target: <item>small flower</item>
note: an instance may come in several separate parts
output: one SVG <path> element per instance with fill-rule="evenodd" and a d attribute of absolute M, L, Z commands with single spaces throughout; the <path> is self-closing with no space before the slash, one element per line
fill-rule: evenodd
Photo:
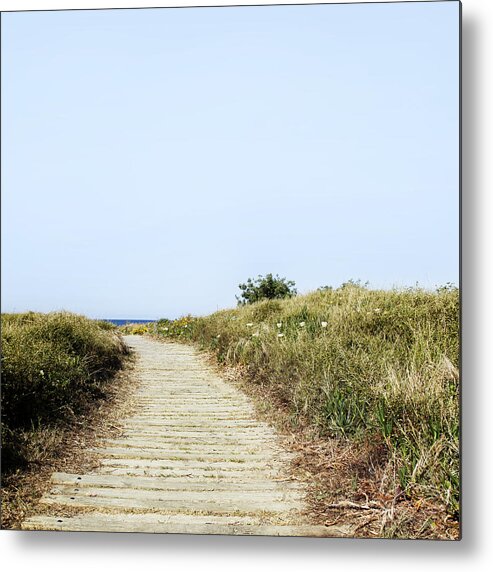
<path fill-rule="evenodd" d="M 282 333 L 278 333 L 277 336 L 279 338 L 284 337 L 284 334 Z"/>
<path fill-rule="evenodd" d="M 321 327 L 324 328 L 326 328 L 328 324 L 328 322 L 324 321 L 321 322 Z"/>
<path fill-rule="evenodd" d="M 187 328 L 188 326 L 188 324 L 185 324 L 184 327 Z"/>
<path fill-rule="evenodd" d="M 374 311 L 376 313 L 380 313 L 381 311 L 381 309 L 379 308 L 375 308 Z"/>
<path fill-rule="evenodd" d="M 299 325 L 301 327 L 305 327 L 305 322 L 303 321 L 304 322 L 300 322 Z"/>
<path fill-rule="evenodd" d="M 44 376 L 44 370 L 41 369 L 40 372 L 41 376 Z"/>
<path fill-rule="evenodd" d="M 164 331 L 168 331 L 169 329 L 170 328 L 166 327 L 165 326 Z"/>
<path fill-rule="evenodd" d="M 216 337 L 219 339 L 221 336 L 219 333 Z"/>
<path fill-rule="evenodd" d="M 277 328 L 281 328 L 282 326 L 282 322 L 278 322 L 277 324 Z"/>
<path fill-rule="evenodd" d="M 250 322 L 251 323 L 247 323 L 246 326 L 248 327 L 252 327 L 254 324 Z"/>
<path fill-rule="evenodd" d="M 252 334 L 252 337 L 259 337 L 260 333 L 259 335 L 259 332 L 256 332 Z"/>

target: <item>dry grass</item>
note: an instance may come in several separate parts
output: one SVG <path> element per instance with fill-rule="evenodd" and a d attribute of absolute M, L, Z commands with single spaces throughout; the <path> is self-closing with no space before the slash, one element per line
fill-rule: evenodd
<path fill-rule="evenodd" d="M 50 428 L 55 428 L 65 421 L 71 422 L 87 404 L 105 395 L 105 384 L 123 365 L 128 351 L 120 336 L 105 325 L 81 316 L 64 312 L 45 314 L 31 312 L 23 314 L 2 314 L 2 412 L 2 473 L 6 473 L 26 465 L 27 456 L 33 456 L 33 441 L 39 437 L 44 443 L 48 444 Z"/>
<path fill-rule="evenodd" d="M 99 464 L 96 454 L 92 451 L 101 439 L 120 436 L 119 420 L 127 416 L 133 407 L 132 395 L 136 387 L 131 374 L 133 367 L 132 359 L 127 359 L 125 368 L 105 385 L 105 398 L 86 404 L 85 410 L 71 420 L 66 420 L 62 427 L 40 429 L 35 432 L 26 432 L 26 446 L 27 466 L 22 470 L 18 470 L 6 476 L 2 474 L 2 507 L 1 524 L 4 529 L 19 529 L 21 523 L 26 517 L 42 513 L 47 509 L 38 503 L 39 499 L 51 487 L 50 478 L 53 472 L 83 473 L 96 469 Z"/>
<path fill-rule="evenodd" d="M 310 465 L 315 443 L 318 453 L 314 456 L 330 463 L 343 462 L 343 467 L 330 468 L 323 478 L 332 485 L 330 490 L 320 482 L 319 489 L 325 492 L 325 506 L 348 500 L 361 504 L 367 497 L 380 505 L 366 509 L 345 508 L 351 512 L 364 511 L 369 523 L 361 525 L 361 530 L 371 534 L 431 537 L 457 536 L 459 512 L 459 296 L 458 289 L 446 287 L 433 292 L 418 289 L 377 291 L 350 284 L 335 290 L 320 291 L 282 301 L 273 300 L 222 311 L 203 318 L 185 317 L 175 321 L 163 320 L 148 328 L 158 337 L 194 343 L 213 354 L 218 364 L 239 371 L 246 390 L 261 396 L 263 407 L 280 411 L 284 429 L 299 437 L 296 445 L 307 451 L 304 466 Z M 322 469 L 318 467 L 313 473 L 315 482 Z M 340 483 L 334 490 L 332 478 Z M 335 489 L 342 495 L 333 497 Z"/>
<path fill-rule="evenodd" d="M 250 382 L 245 368 L 219 366 L 214 357 L 209 356 L 208 360 L 211 366 L 252 398 L 260 418 L 275 426 L 282 438 L 283 446 L 295 454 L 291 467 L 292 478 L 307 484 L 307 493 L 308 517 L 313 524 L 332 526 L 342 525 L 351 527 L 354 536 L 382 538 L 411 538 L 456 540 L 459 536 L 459 523 L 438 503 L 420 499 L 414 502 L 407 499 L 400 488 L 393 490 L 395 479 L 395 462 L 389 458 L 388 450 L 383 440 L 360 442 L 334 437 L 322 437 L 308 424 L 298 425 L 295 430 L 289 420 L 289 412 L 285 403 L 275 399 L 265 387 Z"/>
<path fill-rule="evenodd" d="M 123 390 L 122 380 L 116 381 L 115 376 L 128 360 L 128 350 L 118 333 L 108 323 L 99 323 L 81 316 L 63 312 L 44 314 L 31 312 L 24 314 L 2 314 L 2 527 L 16 527 L 47 485 L 50 472 L 58 467 L 90 463 L 90 454 L 83 453 L 107 417 L 109 404 L 117 402 L 116 388 Z"/>

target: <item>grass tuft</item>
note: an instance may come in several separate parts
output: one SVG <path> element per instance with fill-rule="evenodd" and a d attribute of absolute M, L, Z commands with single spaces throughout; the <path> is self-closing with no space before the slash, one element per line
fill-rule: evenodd
<path fill-rule="evenodd" d="M 37 450 L 42 457 L 50 447 L 49 439 L 40 447 L 33 447 L 37 435 L 52 433 L 49 429 L 58 427 L 65 421 L 74 419 L 87 403 L 104 395 L 104 382 L 121 368 L 128 351 L 120 336 L 105 323 L 94 321 L 81 316 L 65 312 L 58 312 L 47 314 L 29 312 L 22 314 L 2 314 L 2 371 L 1 375 L 2 391 L 2 474 L 8 473 L 24 466 L 29 462 L 38 460 L 30 453 Z"/>

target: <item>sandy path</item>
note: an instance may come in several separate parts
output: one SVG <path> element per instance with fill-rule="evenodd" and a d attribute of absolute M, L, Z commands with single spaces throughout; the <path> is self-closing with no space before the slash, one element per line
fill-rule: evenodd
<path fill-rule="evenodd" d="M 290 456 L 280 445 L 273 428 L 256 419 L 252 404 L 247 397 L 212 371 L 193 348 L 175 343 L 162 343 L 138 336 L 126 336 L 125 341 L 137 352 L 135 403 L 134 413 L 122 421 L 122 436 L 103 441 L 95 451 L 100 459 L 100 468 L 88 474 L 53 473 L 52 489 L 40 499 L 46 513 L 31 517 L 22 524 L 23 529 L 150 532 L 171 533 L 254 534 L 298 536 L 337 536 L 345 533 L 342 529 L 309 525 L 304 515 L 303 486 L 289 479 L 287 468 Z"/>

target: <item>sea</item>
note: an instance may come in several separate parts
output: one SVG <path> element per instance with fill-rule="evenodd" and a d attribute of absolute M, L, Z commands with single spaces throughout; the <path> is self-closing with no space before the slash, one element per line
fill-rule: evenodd
<path fill-rule="evenodd" d="M 132 324 L 145 323 L 155 322 L 158 320 L 148 319 L 114 319 L 102 318 L 102 320 L 112 323 L 117 326 L 120 326 L 128 324 Z"/>

